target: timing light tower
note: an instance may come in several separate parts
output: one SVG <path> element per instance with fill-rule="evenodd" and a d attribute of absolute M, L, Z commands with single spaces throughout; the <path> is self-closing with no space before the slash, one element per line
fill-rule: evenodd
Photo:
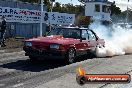
<path fill-rule="evenodd" d="M 112 2 L 110 2 L 107 0 L 85 0 L 85 16 L 87 16 L 91 18 L 89 19 L 94 18 L 96 21 L 96 19 L 102 21 L 106 21 L 110 22 L 111 20 L 110 16 L 111 12 L 111 6 Z"/>

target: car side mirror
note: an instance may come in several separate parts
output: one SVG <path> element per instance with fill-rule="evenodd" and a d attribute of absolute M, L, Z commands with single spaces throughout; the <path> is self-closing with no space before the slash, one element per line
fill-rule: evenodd
<path fill-rule="evenodd" d="M 82 40 L 86 40 L 86 38 L 82 38 Z"/>
<path fill-rule="evenodd" d="M 46 37 L 48 35 L 45 34 L 42 36 Z"/>

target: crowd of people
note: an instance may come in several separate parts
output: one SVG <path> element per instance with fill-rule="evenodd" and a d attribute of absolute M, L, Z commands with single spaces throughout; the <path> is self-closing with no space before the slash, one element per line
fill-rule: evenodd
<path fill-rule="evenodd" d="M 6 46 L 5 42 L 5 38 L 6 28 L 6 24 L 7 24 L 6 20 L 4 16 L 2 16 L 0 20 L 0 36 L 1 34 L 0 39 L 0 45 L 1 47 L 5 47 Z"/>

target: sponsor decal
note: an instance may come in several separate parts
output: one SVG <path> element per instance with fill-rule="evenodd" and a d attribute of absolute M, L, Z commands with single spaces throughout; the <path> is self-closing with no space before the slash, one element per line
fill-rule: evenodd
<path fill-rule="evenodd" d="M 86 71 L 82 68 L 80 67 L 77 69 L 76 80 L 79 85 L 83 85 L 87 83 L 104 83 L 102 84 L 107 83 L 116 83 L 114 84 L 121 83 L 130 83 L 131 79 L 130 75 L 128 74 L 86 74 Z"/>

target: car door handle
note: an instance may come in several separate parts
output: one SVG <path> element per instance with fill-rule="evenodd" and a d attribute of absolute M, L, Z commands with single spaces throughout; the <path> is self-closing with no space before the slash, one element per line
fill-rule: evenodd
<path fill-rule="evenodd" d="M 85 43 L 84 46 L 87 46 Z"/>

